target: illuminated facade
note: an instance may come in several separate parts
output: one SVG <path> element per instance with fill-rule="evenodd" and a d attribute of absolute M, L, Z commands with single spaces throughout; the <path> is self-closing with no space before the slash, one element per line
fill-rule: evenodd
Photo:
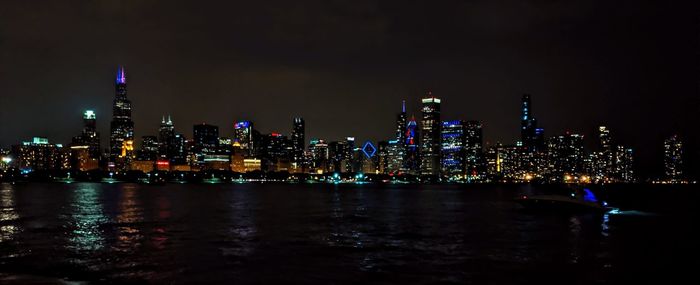
<path fill-rule="evenodd" d="M 273 171 L 277 168 L 276 165 L 281 162 L 285 163 L 289 163 L 290 154 L 287 146 L 291 145 L 291 141 L 287 139 L 287 137 L 279 133 L 274 133 L 274 132 L 265 136 L 263 142 L 262 147 L 262 154 L 261 152 L 263 166 L 262 166 L 263 170 L 269 171 Z"/>
<path fill-rule="evenodd" d="M 485 168 L 483 154 L 483 137 L 482 124 L 478 121 L 467 121 L 465 129 L 465 166 L 467 178 L 470 181 L 483 179 L 485 176 Z"/>
<path fill-rule="evenodd" d="M 428 92 L 428 97 L 422 99 L 422 112 L 420 150 L 420 174 L 424 176 L 435 176 L 439 175 L 440 167 L 440 155 L 441 137 L 440 128 L 441 124 L 440 115 L 440 108 L 441 100 L 432 96 L 432 92 Z"/>
<path fill-rule="evenodd" d="M 158 158 L 159 146 L 158 138 L 154 136 L 143 136 L 140 150 L 137 153 L 137 159 L 143 161 L 154 161 Z"/>
<path fill-rule="evenodd" d="M 170 116 L 167 117 L 163 116 L 160 126 L 157 140 L 159 145 L 158 154 L 161 158 L 166 158 L 170 159 L 173 152 L 174 146 L 173 140 L 175 135 L 175 130 L 173 122 Z"/>
<path fill-rule="evenodd" d="M 460 120 L 456 120 L 452 121 L 443 121 L 441 128 L 441 169 L 442 175 L 446 176 L 451 180 L 457 180 L 465 178 L 466 167 L 465 163 L 466 153 L 465 149 L 466 141 L 465 131 L 466 127 L 464 122 Z"/>
<path fill-rule="evenodd" d="M 96 115 L 93 110 L 88 110 L 84 112 L 83 117 L 84 126 L 81 135 L 73 138 L 72 146 L 86 146 L 88 154 L 91 159 L 99 160 L 101 156 L 100 143 L 100 137 L 97 131 L 96 122 Z"/>
<path fill-rule="evenodd" d="M 548 153 L 549 175 L 553 181 L 559 181 L 569 176 L 574 177 L 584 173 L 584 153 L 583 142 L 584 136 L 579 134 L 567 133 L 566 134 L 550 138 L 548 145 Z"/>
<path fill-rule="evenodd" d="M 387 147 L 387 160 L 386 171 L 390 173 L 400 173 L 404 165 L 404 161 L 407 149 L 406 140 L 406 129 L 407 123 L 406 104 L 405 99 L 402 103 L 402 107 L 401 112 L 397 115 L 395 135 L 395 140 L 389 140 Z"/>
<path fill-rule="evenodd" d="M 298 165 L 302 165 L 304 160 L 305 140 L 305 123 L 304 118 L 298 117 L 293 119 L 293 126 L 291 138 L 292 150 L 291 160 Z"/>
<path fill-rule="evenodd" d="M 116 170 L 126 170 L 130 162 L 134 156 L 133 150 L 134 132 L 134 123 L 132 120 L 132 108 L 131 103 L 127 97 L 126 71 L 121 65 L 118 69 L 115 83 L 116 95 L 113 104 L 113 117 L 110 126 L 110 161 L 115 163 Z"/>
<path fill-rule="evenodd" d="M 241 148 L 247 150 L 249 156 L 255 156 L 254 140 L 253 123 L 250 121 L 239 121 L 234 124 L 234 132 L 233 141 L 239 143 Z"/>
<path fill-rule="evenodd" d="M 532 106 L 531 99 L 529 94 L 524 94 L 521 101 L 522 105 L 521 110 L 521 140 L 523 144 L 528 150 L 532 152 L 541 150 L 543 146 L 543 136 L 542 131 L 538 132 L 537 125 L 537 121 L 532 112 Z"/>
<path fill-rule="evenodd" d="M 678 181 L 683 179 L 683 143 L 678 135 L 674 135 L 664 140 L 664 158 L 665 174 L 665 178 L 670 181 Z"/>
<path fill-rule="evenodd" d="M 308 148 L 311 158 L 310 163 L 310 167 L 313 173 L 319 170 L 325 171 L 328 167 L 329 151 L 329 146 L 324 140 L 320 139 L 311 139 Z"/>
<path fill-rule="evenodd" d="M 70 169 L 70 148 L 65 148 L 60 144 L 50 144 L 47 138 L 34 137 L 31 142 L 24 142 L 20 145 L 13 146 L 12 151 L 15 166 L 25 173 L 36 171 L 57 170 L 66 170 Z"/>
<path fill-rule="evenodd" d="M 631 183 L 636 182 L 636 177 L 634 171 L 634 160 L 633 149 L 622 146 L 617 146 L 615 153 L 614 162 L 614 174 L 613 176 L 616 182 L 625 183 Z"/>
<path fill-rule="evenodd" d="M 218 148 L 219 142 L 219 131 L 218 126 L 211 125 L 203 123 L 202 124 L 194 125 L 193 128 L 194 152 L 197 157 L 201 162 L 201 156 L 208 154 L 215 154 Z"/>
<path fill-rule="evenodd" d="M 401 172 L 413 175 L 419 174 L 420 168 L 420 158 L 419 135 L 418 131 L 417 122 L 413 116 L 406 124 L 405 132 L 406 136 L 405 141 L 406 152 L 403 160 L 403 167 Z"/>

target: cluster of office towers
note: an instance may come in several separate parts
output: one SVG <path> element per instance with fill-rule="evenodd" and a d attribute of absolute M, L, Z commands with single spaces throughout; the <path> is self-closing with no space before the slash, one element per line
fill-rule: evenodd
<path fill-rule="evenodd" d="M 482 125 L 479 121 L 445 120 L 441 117 L 441 100 L 429 92 L 421 101 L 420 122 L 414 116 L 408 117 L 405 100 L 397 116 L 395 133 L 390 139 L 374 143 L 370 141 L 358 142 L 351 136 L 337 142 L 311 138 L 306 146 L 305 123 L 303 117 L 292 118 L 292 132 L 289 137 L 279 133 L 262 134 L 254 128 L 253 122 L 243 120 L 234 123 L 232 137 L 221 136 L 217 126 L 206 124 L 194 125 L 191 140 L 177 132 L 170 116 L 162 116 L 158 135 L 142 136 L 140 148 L 136 148 L 131 103 L 127 97 L 126 71 L 119 66 L 115 82 L 116 92 L 110 129 L 109 148 L 102 152 L 94 111 L 86 111 L 83 116 L 84 127 L 80 135 L 74 137 L 69 148 L 50 144 L 42 137 L 13 147 L 12 151 L 3 157 L 3 164 L 10 164 L 10 157 L 17 158 L 14 165 L 26 172 L 55 169 L 125 171 L 190 171 L 279 172 L 323 174 L 330 173 L 362 173 L 383 174 L 396 177 L 413 177 L 419 180 L 475 182 L 518 182 L 534 180 L 549 182 L 635 182 L 633 149 L 614 144 L 609 129 L 603 125 L 598 128 L 598 151 L 588 152 L 584 150 L 583 135 L 568 132 L 557 136 L 546 137 L 534 117 L 530 95 L 522 95 L 521 124 L 521 140 L 511 145 L 483 145 Z M 682 180 L 682 142 L 677 135 L 665 140 L 665 173 L 667 181 Z"/>

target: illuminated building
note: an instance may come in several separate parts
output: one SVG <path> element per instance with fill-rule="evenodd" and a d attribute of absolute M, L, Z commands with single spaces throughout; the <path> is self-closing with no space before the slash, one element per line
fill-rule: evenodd
<path fill-rule="evenodd" d="M 29 172 L 43 170 L 69 170 L 71 165 L 70 156 L 70 148 L 65 148 L 60 144 L 50 144 L 47 138 L 34 137 L 31 142 L 23 142 L 22 144 L 13 146 L 12 151 L 12 156 L 15 160 L 15 166 L 24 172 Z"/>
<path fill-rule="evenodd" d="M 155 169 L 155 161 L 151 160 L 140 160 L 137 156 L 137 160 L 133 160 L 130 164 L 129 166 L 129 170 L 134 171 L 139 171 L 144 173 L 148 173 L 154 171 Z"/>
<path fill-rule="evenodd" d="M 376 154 L 374 159 L 376 166 L 376 173 L 387 174 L 388 166 L 388 153 L 389 143 L 386 141 L 379 141 L 377 144 L 377 154 Z"/>
<path fill-rule="evenodd" d="M 216 151 L 217 154 L 230 155 L 232 152 L 233 141 L 231 138 L 225 137 L 219 137 L 218 142 L 218 147 Z"/>
<path fill-rule="evenodd" d="M 532 105 L 529 93 L 522 96 L 521 131 L 521 140 L 523 144 L 528 150 L 532 152 L 541 150 L 543 142 L 543 137 L 542 133 L 538 133 L 537 125 L 537 121 L 532 112 Z"/>
<path fill-rule="evenodd" d="M 405 154 L 405 149 L 404 144 L 400 144 L 398 140 L 389 140 L 387 144 L 387 152 L 386 150 L 387 161 L 386 172 L 394 174 L 400 173 L 403 166 L 403 157 Z"/>
<path fill-rule="evenodd" d="M 74 145 L 70 147 L 70 159 L 71 169 L 78 171 L 87 171 L 94 170 L 99 168 L 99 160 L 90 156 L 90 151 L 89 146 L 85 145 Z"/>
<path fill-rule="evenodd" d="M 157 137 L 153 136 L 143 136 L 140 150 L 137 153 L 137 159 L 144 161 L 155 161 L 158 157 L 159 147 L 159 143 Z"/>
<path fill-rule="evenodd" d="M 96 122 L 96 116 L 93 110 L 88 110 L 84 112 L 83 117 L 84 126 L 81 135 L 73 138 L 72 146 L 86 146 L 89 157 L 96 160 L 99 160 L 101 156 L 100 143 L 100 137 L 97 131 Z"/>
<path fill-rule="evenodd" d="M 388 155 L 387 159 L 388 159 L 386 167 L 387 172 L 394 173 L 400 173 L 403 167 L 404 163 L 404 159 L 406 155 L 406 128 L 407 124 L 406 103 L 403 99 L 401 112 L 397 115 L 395 137 L 394 143 L 389 142 L 387 151 Z"/>
<path fill-rule="evenodd" d="M 618 146 L 615 152 L 614 165 L 614 177 L 617 182 L 626 183 L 631 183 L 636 182 L 636 178 L 634 172 L 634 164 L 633 149 L 622 146 Z"/>
<path fill-rule="evenodd" d="M 253 156 L 255 155 L 255 144 L 254 146 L 255 140 L 254 141 L 253 123 L 250 121 L 239 121 L 234 124 L 234 132 L 233 141 L 239 143 L 241 148 L 248 151 L 248 155 Z"/>
<path fill-rule="evenodd" d="M 440 116 L 440 108 L 441 100 L 432 96 L 432 92 L 428 92 L 428 97 L 422 99 L 421 139 L 420 144 L 420 174 L 424 176 L 435 176 L 439 175 L 440 165 L 440 137 L 441 139 L 440 128 L 441 123 Z"/>
<path fill-rule="evenodd" d="M 665 177 L 668 180 L 672 182 L 676 182 L 683 179 L 683 143 L 678 135 L 672 135 L 672 136 L 664 140 L 664 155 Z"/>
<path fill-rule="evenodd" d="M 485 167 L 483 161 L 483 137 L 482 124 L 478 121 L 467 121 L 465 131 L 465 167 L 468 180 L 476 180 L 483 179 L 485 175 Z"/>
<path fill-rule="evenodd" d="M 200 162 L 203 160 L 202 156 L 209 154 L 215 154 L 218 148 L 219 142 L 219 130 L 217 126 L 201 123 L 203 124 L 194 125 L 193 128 L 194 152 Z"/>
<path fill-rule="evenodd" d="M 323 140 L 315 139 L 311 139 L 308 148 L 311 157 L 310 166 L 313 173 L 317 170 L 326 170 L 328 162 L 329 156 L 328 144 Z"/>
<path fill-rule="evenodd" d="M 599 126 L 598 130 L 599 132 L 599 140 L 600 152 L 597 158 L 599 160 L 592 163 L 596 166 L 596 175 L 604 179 L 612 177 L 613 169 L 614 156 L 613 152 L 612 141 L 609 129 L 605 126 Z"/>
<path fill-rule="evenodd" d="M 261 154 L 262 158 L 262 166 L 263 170 L 268 171 L 276 171 L 275 166 L 280 162 L 289 162 L 289 154 L 288 149 L 285 147 L 292 144 L 288 141 L 287 137 L 279 133 L 274 133 L 274 132 L 265 136 L 262 145 L 262 150 Z"/>
<path fill-rule="evenodd" d="M 300 165 L 303 163 L 304 157 L 303 153 L 305 149 L 305 122 L 303 118 L 299 117 L 293 119 L 293 128 L 291 137 L 292 147 L 292 155 L 291 159 L 293 163 Z"/>
<path fill-rule="evenodd" d="M 466 139 L 465 132 L 466 127 L 464 122 L 460 120 L 455 120 L 453 121 L 443 121 L 441 128 L 441 170 L 442 174 L 452 180 L 456 180 L 464 178 L 466 169 L 465 160 L 466 153 L 465 150 Z"/>
<path fill-rule="evenodd" d="M 187 139 L 181 134 L 175 134 L 172 139 L 168 156 L 170 159 L 172 165 L 186 165 L 188 160 L 188 156 Z"/>
<path fill-rule="evenodd" d="M 210 170 L 227 171 L 231 169 L 230 155 L 214 154 L 204 154 L 202 157 L 201 170 Z"/>
<path fill-rule="evenodd" d="M 260 171 L 261 169 L 261 160 L 259 159 L 251 158 L 248 158 L 244 159 L 244 172 Z"/>
<path fill-rule="evenodd" d="M 127 94 L 126 73 L 124 67 L 120 66 L 117 71 L 115 86 L 116 94 L 113 104 L 113 117 L 110 126 L 110 161 L 115 162 L 115 167 L 119 170 L 123 170 L 127 169 L 128 164 L 133 157 L 133 147 L 127 146 L 127 141 L 133 143 L 134 137 L 134 123 L 131 118 L 132 112 L 131 102 L 127 98 Z"/>
<path fill-rule="evenodd" d="M 166 120 L 165 116 L 163 116 L 159 129 L 158 140 L 159 148 L 158 153 L 160 157 L 170 159 L 173 152 L 173 140 L 175 135 L 175 131 L 173 122 L 169 115 Z"/>
<path fill-rule="evenodd" d="M 360 149 L 361 155 L 358 160 L 360 166 L 361 172 L 366 173 L 376 173 L 378 169 L 377 160 L 374 158 L 377 153 L 377 148 L 370 141 L 366 141 Z"/>
<path fill-rule="evenodd" d="M 549 173 L 550 177 L 553 181 L 557 181 L 567 176 L 574 176 L 582 174 L 584 169 L 584 158 L 583 140 L 584 136 L 579 134 L 566 133 L 566 134 L 550 138 L 548 145 L 548 153 Z"/>
<path fill-rule="evenodd" d="M 242 173 L 246 172 L 245 166 L 244 163 L 245 156 L 246 156 L 248 152 L 243 150 L 240 146 L 240 144 L 234 141 L 233 146 L 233 153 L 231 156 L 231 165 L 230 167 L 232 171 Z"/>
<path fill-rule="evenodd" d="M 420 169 L 420 159 L 419 136 L 418 129 L 416 121 L 414 117 L 413 117 L 407 122 L 405 130 L 406 137 L 405 141 L 406 151 L 404 158 L 403 168 L 401 172 L 410 174 L 415 175 L 419 173 Z"/>
<path fill-rule="evenodd" d="M 156 169 L 154 170 L 159 171 L 170 171 L 170 161 L 166 159 L 160 159 L 155 162 Z"/>

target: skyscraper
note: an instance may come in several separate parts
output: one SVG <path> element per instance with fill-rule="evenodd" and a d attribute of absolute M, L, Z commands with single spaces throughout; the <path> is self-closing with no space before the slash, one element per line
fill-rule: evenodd
<path fill-rule="evenodd" d="M 211 125 L 203 123 L 202 124 L 194 125 L 193 128 L 194 150 L 196 155 L 199 157 L 202 155 L 210 154 L 214 154 L 218 148 L 219 138 L 219 131 L 218 126 Z"/>
<path fill-rule="evenodd" d="M 402 172 L 414 175 L 419 173 L 420 169 L 420 157 L 419 136 L 417 123 L 413 115 L 406 125 L 405 132 L 406 139 L 405 140 L 406 151 L 403 164 Z"/>
<path fill-rule="evenodd" d="M 584 136 L 579 134 L 566 133 L 566 134 L 551 138 L 548 147 L 548 158 L 550 167 L 550 171 L 554 179 L 564 179 L 567 175 L 574 176 L 582 173 L 584 169 L 584 153 L 583 142 Z"/>
<path fill-rule="evenodd" d="M 133 157 L 134 123 L 131 118 L 132 110 L 131 102 L 127 98 L 127 94 L 126 73 L 124 67 L 120 66 L 118 69 L 115 83 L 116 95 L 113 104 L 113 118 L 110 125 L 110 160 L 116 163 L 117 170 L 125 170 Z"/>
<path fill-rule="evenodd" d="M 93 110 L 88 110 L 84 112 L 83 117 L 84 126 L 81 135 L 73 138 L 72 146 L 86 146 L 87 148 L 89 158 L 94 159 L 99 159 L 101 155 L 100 154 L 100 141 L 99 134 L 96 127 L 96 116 Z"/>
<path fill-rule="evenodd" d="M 170 116 L 167 117 L 167 122 L 165 116 L 163 116 L 159 129 L 159 134 L 158 139 L 159 151 L 158 149 L 159 156 L 166 158 L 171 158 L 168 153 L 172 152 L 173 146 L 173 139 L 175 135 L 174 125 L 172 121 Z"/>
<path fill-rule="evenodd" d="M 400 173 L 403 166 L 406 150 L 406 126 L 407 122 L 406 105 L 405 99 L 404 101 L 403 99 L 401 112 L 397 115 L 395 136 L 396 140 L 390 140 L 387 145 L 387 160 L 386 171 L 392 173 Z"/>
<path fill-rule="evenodd" d="M 678 135 L 673 135 L 664 141 L 664 157 L 665 173 L 666 179 L 673 181 L 677 181 L 683 178 L 683 156 L 683 144 L 681 140 Z"/>
<path fill-rule="evenodd" d="M 441 124 L 440 115 L 440 108 L 441 100 L 433 96 L 431 92 L 429 92 L 427 97 L 422 99 L 422 119 L 421 124 L 420 161 L 420 174 L 424 176 L 435 176 L 439 175 L 440 165 L 440 128 Z"/>
<path fill-rule="evenodd" d="M 247 150 L 249 156 L 254 156 L 254 146 L 253 127 L 253 123 L 250 121 L 239 121 L 234 124 L 234 134 L 233 139 L 234 143 L 236 142 L 240 145 L 241 149 Z"/>
<path fill-rule="evenodd" d="M 530 151 L 537 151 L 541 149 L 543 141 L 541 137 L 539 137 L 537 129 L 537 122 L 532 112 L 532 106 L 530 96 L 529 94 L 524 94 L 522 97 L 522 103 L 521 126 L 521 140 L 524 146 Z"/>
<path fill-rule="evenodd" d="M 467 121 L 465 131 L 465 162 L 466 174 L 471 179 L 481 179 L 485 174 L 485 167 L 483 164 L 483 139 L 482 124 L 478 121 Z"/>
<path fill-rule="evenodd" d="M 466 168 L 465 163 L 465 153 L 466 136 L 465 138 L 466 127 L 464 122 L 460 120 L 455 120 L 453 121 L 443 121 L 441 129 L 441 170 L 442 174 L 453 180 L 464 178 Z"/>
<path fill-rule="evenodd" d="M 292 156 L 291 158 L 293 162 L 300 166 L 304 160 L 305 140 L 305 123 L 304 119 L 300 117 L 293 118 L 293 128 L 291 137 L 292 145 Z"/>

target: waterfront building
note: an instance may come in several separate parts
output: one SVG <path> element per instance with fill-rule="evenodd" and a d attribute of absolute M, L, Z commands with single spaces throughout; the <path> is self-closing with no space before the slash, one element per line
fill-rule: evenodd
<path fill-rule="evenodd" d="M 441 100 L 433 96 L 431 92 L 429 92 L 427 97 L 422 99 L 422 116 L 421 125 L 420 158 L 420 174 L 423 176 L 435 176 L 439 175 L 440 167 L 440 152 L 441 140 L 440 128 L 441 124 L 440 115 L 440 108 Z"/>
<path fill-rule="evenodd" d="M 127 93 L 126 72 L 123 66 L 118 67 L 115 85 L 115 98 L 113 102 L 113 117 L 110 126 L 110 162 L 112 162 L 116 170 L 126 170 L 130 162 L 134 157 L 134 123 L 132 119 L 132 107 L 131 102 L 127 97 Z"/>
<path fill-rule="evenodd" d="M 665 176 L 666 180 L 673 182 L 679 181 L 683 179 L 683 143 L 678 135 L 673 135 L 664 140 L 664 156 Z"/>

